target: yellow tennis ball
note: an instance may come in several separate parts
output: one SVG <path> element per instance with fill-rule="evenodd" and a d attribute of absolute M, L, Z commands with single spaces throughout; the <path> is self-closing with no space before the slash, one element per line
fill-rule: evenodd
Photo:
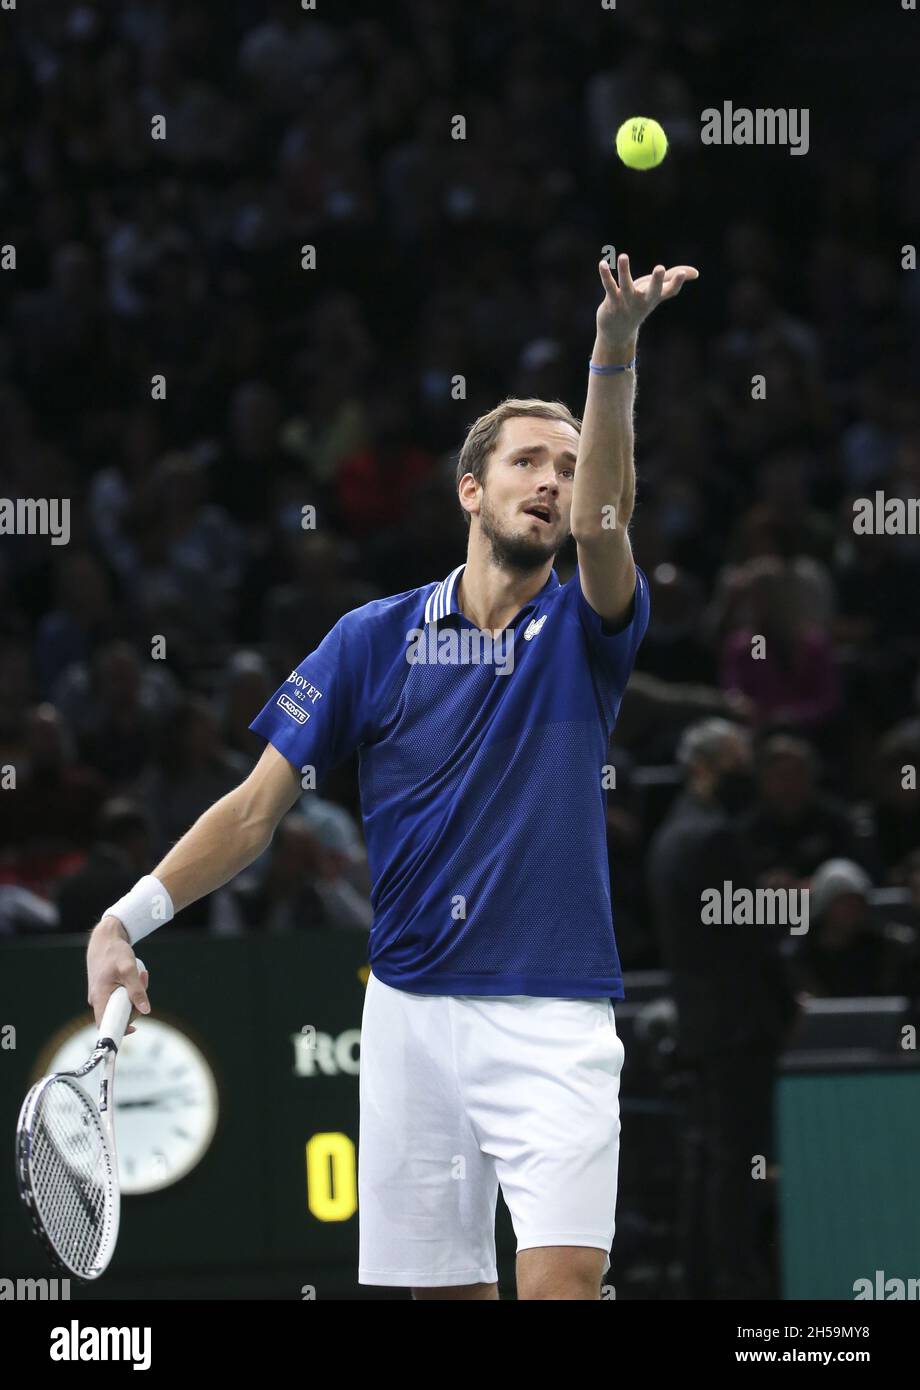
<path fill-rule="evenodd" d="M 647 117 L 633 117 L 624 122 L 616 133 L 616 150 L 621 161 L 629 167 L 638 170 L 650 169 L 660 164 L 667 153 L 668 141 L 662 126 L 656 121 Z"/>

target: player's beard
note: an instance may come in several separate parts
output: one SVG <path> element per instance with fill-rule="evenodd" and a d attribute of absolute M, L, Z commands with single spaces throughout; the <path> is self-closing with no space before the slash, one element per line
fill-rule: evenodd
<path fill-rule="evenodd" d="M 479 516 L 481 531 L 490 548 L 490 559 L 498 569 L 524 575 L 540 569 L 555 556 L 560 543 L 552 536 L 540 539 L 527 535 L 514 535 L 502 529 L 497 515 L 490 505 L 487 495 L 484 491 Z"/>

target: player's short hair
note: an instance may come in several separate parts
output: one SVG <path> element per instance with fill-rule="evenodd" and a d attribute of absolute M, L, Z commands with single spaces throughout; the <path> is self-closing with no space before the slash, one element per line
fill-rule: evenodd
<path fill-rule="evenodd" d="M 496 445 L 504 422 L 510 418 L 533 416 L 544 419 L 559 420 L 571 425 L 580 435 L 582 421 L 562 402 L 537 399 L 507 398 L 492 410 L 478 418 L 470 428 L 458 456 L 456 482 L 458 489 L 461 479 L 470 472 L 480 486 L 484 484 L 489 457 Z M 471 525 L 471 514 L 461 507 L 467 526 Z"/>

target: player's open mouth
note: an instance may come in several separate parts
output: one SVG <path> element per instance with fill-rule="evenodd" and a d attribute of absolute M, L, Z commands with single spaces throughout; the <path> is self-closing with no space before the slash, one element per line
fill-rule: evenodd
<path fill-rule="evenodd" d="M 545 524 L 551 524 L 554 518 L 549 508 L 537 505 L 538 506 L 530 507 L 525 509 L 525 514 L 534 518 Z"/>

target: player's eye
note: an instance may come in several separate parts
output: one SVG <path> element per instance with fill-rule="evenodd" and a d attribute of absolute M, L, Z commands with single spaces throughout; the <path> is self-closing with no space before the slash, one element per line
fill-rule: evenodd
<path fill-rule="evenodd" d="M 529 456 L 525 456 L 517 459 L 515 463 L 529 463 L 532 461 Z"/>
<path fill-rule="evenodd" d="M 564 473 L 567 474 L 570 478 L 574 478 L 574 469 L 568 468 L 569 469 L 560 470 Z"/>

